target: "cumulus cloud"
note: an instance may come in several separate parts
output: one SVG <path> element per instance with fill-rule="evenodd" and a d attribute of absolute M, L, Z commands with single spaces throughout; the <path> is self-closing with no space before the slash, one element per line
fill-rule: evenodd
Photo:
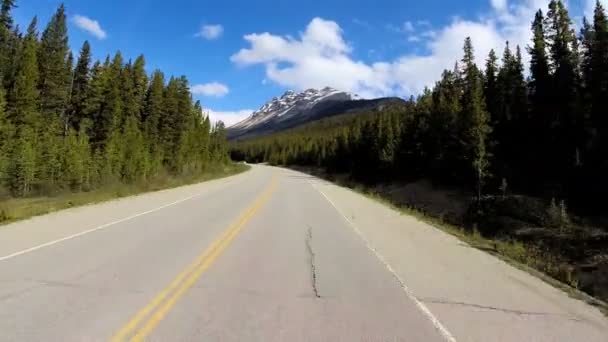
<path fill-rule="evenodd" d="M 107 34 L 102 28 L 98 21 L 92 19 L 85 16 L 80 15 L 76 15 L 73 17 L 73 21 L 76 26 L 92 35 L 97 38 L 102 40 L 107 38 Z"/>
<path fill-rule="evenodd" d="M 253 112 L 253 110 L 247 109 L 242 110 L 232 111 L 220 111 L 208 110 L 207 113 L 209 116 L 211 122 L 214 123 L 220 121 L 224 122 L 227 128 L 245 119 L 250 116 Z"/>
<path fill-rule="evenodd" d="M 229 93 L 229 88 L 225 85 L 221 83 L 217 82 L 210 82 L 212 83 L 201 84 L 195 85 L 191 87 L 191 92 L 196 95 L 199 95 L 215 97 L 223 97 Z"/>
<path fill-rule="evenodd" d="M 221 25 L 203 25 L 200 30 L 200 31 L 194 36 L 203 38 L 209 40 L 213 40 L 219 38 L 222 34 L 224 30 L 223 26 Z"/>
<path fill-rule="evenodd" d="M 244 37 L 249 46 L 235 53 L 230 59 L 240 66 L 261 65 L 265 67 L 267 79 L 285 87 L 300 89 L 329 86 L 357 93 L 364 97 L 371 97 L 391 95 L 407 96 L 419 93 L 427 86 L 431 86 L 440 76 L 443 69 L 452 67 L 462 54 L 463 41 L 468 35 L 473 39 L 477 63 L 482 66 L 490 49 L 495 49 L 500 56 L 507 40 L 512 46 L 521 45 L 525 60 L 528 59 L 524 47 L 529 44 L 531 36 L 530 24 L 536 11 L 540 8 L 544 10 L 547 4 L 545 0 L 520 0 L 511 2 L 491 0 L 491 10 L 476 20 L 453 19 L 451 23 L 441 28 L 428 29 L 417 36 L 425 37 L 426 54 L 407 54 L 393 60 L 369 63 L 353 59 L 351 46 L 344 40 L 342 29 L 336 22 L 315 17 L 297 38 L 272 34 L 268 32 L 249 34 Z"/>

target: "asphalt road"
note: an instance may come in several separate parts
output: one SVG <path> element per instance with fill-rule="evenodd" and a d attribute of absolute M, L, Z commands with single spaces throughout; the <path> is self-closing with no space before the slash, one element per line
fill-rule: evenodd
<path fill-rule="evenodd" d="M 106 341 L 110 340 L 185 341 L 608 341 L 608 321 L 599 311 L 534 278 L 427 225 L 352 192 L 298 172 L 256 165 L 250 172 L 229 178 L 50 214 L 0 228 L 0 341 Z"/>

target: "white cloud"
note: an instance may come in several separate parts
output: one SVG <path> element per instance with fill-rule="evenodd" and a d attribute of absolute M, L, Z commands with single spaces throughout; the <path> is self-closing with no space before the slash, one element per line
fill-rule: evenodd
<path fill-rule="evenodd" d="M 415 30 L 413 22 L 407 21 L 403 23 L 403 31 L 406 32 L 413 32 Z"/>
<path fill-rule="evenodd" d="M 491 4 L 494 9 L 498 11 L 503 11 L 507 9 L 507 0 L 491 0 Z"/>
<path fill-rule="evenodd" d="M 218 97 L 223 97 L 229 93 L 229 88 L 225 85 L 221 83 L 217 82 L 212 82 L 210 83 L 194 85 L 191 88 L 191 92 L 196 95 L 200 95 Z"/>
<path fill-rule="evenodd" d="M 98 21 L 92 19 L 85 16 L 80 15 L 76 15 L 73 17 L 73 21 L 77 27 L 91 34 L 97 38 L 102 40 L 107 38 L 107 34 L 101 27 Z"/>
<path fill-rule="evenodd" d="M 531 39 L 530 24 L 538 8 L 546 9 L 546 0 L 511 0 L 510 4 L 504 3 L 504 6 L 494 0 L 489 0 L 496 4 L 489 13 L 484 13 L 478 20 L 453 19 L 451 23 L 441 28 L 428 29 L 417 36 L 424 38 L 425 54 L 407 54 L 393 60 L 371 63 L 367 63 L 353 58 L 349 44 L 344 40 L 342 29 L 336 22 L 315 17 L 300 36 L 296 38 L 265 33 L 250 34 L 243 37 L 250 45 L 232 56 L 230 60 L 239 65 L 264 65 L 267 79 L 283 86 L 298 89 L 329 86 L 358 93 L 364 97 L 394 95 L 407 96 L 418 93 L 426 86 L 431 86 L 440 76 L 443 69 L 453 67 L 455 62 L 461 58 L 464 39 L 469 36 L 473 39 L 477 63 L 482 67 L 490 49 L 495 49 L 500 56 L 507 40 L 512 46 L 521 45 L 525 60 L 529 59 L 524 48 Z"/>
<path fill-rule="evenodd" d="M 211 122 L 214 123 L 218 121 L 223 121 L 227 128 L 245 119 L 250 116 L 253 112 L 253 110 L 247 109 L 242 110 L 232 111 L 218 111 L 208 110 L 207 112 L 209 116 Z"/>
<path fill-rule="evenodd" d="M 222 34 L 224 30 L 224 29 L 222 25 L 203 25 L 200 30 L 195 36 L 197 37 L 201 37 L 208 40 L 213 40 L 219 38 Z"/>

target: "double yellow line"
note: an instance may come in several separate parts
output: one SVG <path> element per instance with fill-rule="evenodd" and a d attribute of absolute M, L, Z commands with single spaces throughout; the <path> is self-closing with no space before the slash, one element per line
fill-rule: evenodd
<path fill-rule="evenodd" d="M 150 333 L 170 311 L 181 297 L 193 286 L 200 277 L 229 245 L 243 228 L 256 213 L 269 199 L 276 186 L 276 180 L 274 177 L 268 188 L 257 198 L 252 206 L 246 210 L 232 226 L 227 230 L 202 254 L 183 271 L 164 289 L 143 308 L 124 326 L 112 337 L 111 341 L 114 342 L 124 341 L 128 339 L 131 341 L 143 341 Z"/>

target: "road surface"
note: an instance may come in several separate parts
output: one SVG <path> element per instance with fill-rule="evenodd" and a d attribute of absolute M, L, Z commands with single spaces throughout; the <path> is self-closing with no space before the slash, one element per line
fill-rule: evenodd
<path fill-rule="evenodd" d="M 600 312 L 556 289 L 413 218 L 402 215 L 367 198 L 302 173 L 264 166 L 254 166 L 250 172 L 228 178 L 55 213 L 0 228 L 0 341 L 111 341 L 131 340 L 162 341 L 552 341 L 608 341 L 608 322 Z"/>

